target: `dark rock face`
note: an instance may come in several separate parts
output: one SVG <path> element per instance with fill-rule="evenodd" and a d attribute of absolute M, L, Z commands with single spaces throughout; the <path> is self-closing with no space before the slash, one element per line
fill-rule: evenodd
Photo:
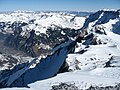
<path fill-rule="evenodd" d="M 109 59 L 108 63 L 107 61 L 105 67 L 120 67 L 119 62 L 120 64 L 120 56 L 113 56 Z"/>
<path fill-rule="evenodd" d="M 58 72 L 58 73 L 62 73 L 70 71 L 68 70 L 69 68 L 69 66 L 67 62 L 65 60 L 64 62 Z"/>
<path fill-rule="evenodd" d="M 93 43 L 94 34 L 92 33 L 88 34 L 85 38 L 84 37 L 85 41 L 83 44 L 88 45 L 94 44 Z"/>
<path fill-rule="evenodd" d="M 3 31 L 5 26 L 5 22 L 0 22 L 0 27 L 1 31 Z"/>
<path fill-rule="evenodd" d="M 113 27 L 112 32 L 113 32 L 120 35 L 120 21 L 117 21 L 119 22 L 115 22 L 117 23 L 112 25 Z"/>
<path fill-rule="evenodd" d="M 82 27 L 87 28 L 89 24 L 89 23 L 94 21 L 97 20 L 102 13 L 104 11 L 99 11 L 95 13 L 90 15 L 89 16 L 85 21 L 84 26 Z"/>
<path fill-rule="evenodd" d="M 87 89 L 88 90 L 120 90 L 120 84 L 115 85 L 117 86 L 111 86 L 101 87 L 95 86 L 97 87 L 92 86 Z"/>
<path fill-rule="evenodd" d="M 75 37 L 77 35 L 78 31 L 78 30 L 71 29 L 67 28 L 61 28 L 56 26 L 56 28 L 52 29 L 54 28 L 49 28 L 46 30 L 46 34 L 42 33 L 41 33 L 38 35 L 36 35 L 34 30 L 29 31 L 31 32 L 27 32 L 26 31 L 27 35 L 22 35 L 24 36 L 21 35 L 23 31 L 22 28 L 22 26 L 27 25 L 27 23 L 21 23 L 17 22 L 19 23 L 13 23 L 11 26 L 13 30 L 13 34 L 11 34 L 7 37 L 6 41 L 6 45 L 12 46 L 13 47 L 19 50 L 22 50 L 31 56 L 33 56 L 33 57 L 41 55 L 41 54 L 46 55 L 49 53 L 50 53 L 51 48 L 53 48 L 56 44 L 60 44 L 62 42 L 69 39 L 67 38 L 70 37 Z M 60 33 L 63 32 L 64 32 L 64 34 Z M 42 43 L 42 47 L 41 45 Z M 47 48 L 48 47 L 50 48 Z"/>
<path fill-rule="evenodd" d="M 119 14 L 118 11 L 104 11 L 103 14 L 103 16 L 97 21 L 95 25 L 96 25 L 107 23 L 110 19 L 114 20 L 113 19 L 119 18 Z"/>
<path fill-rule="evenodd" d="M 82 89 L 81 89 L 76 86 L 74 85 L 76 84 L 69 84 L 65 83 L 61 83 L 58 85 L 54 85 L 53 84 L 52 89 L 49 90 L 84 90 Z M 87 89 L 85 90 L 120 90 L 120 84 L 115 85 L 117 86 L 110 86 L 102 87 L 94 86 L 96 87 L 92 86 L 91 86 Z"/>
<path fill-rule="evenodd" d="M 110 19 L 116 19 L 116 18 L 119 18 L 119 15 L 120 15 L 119 11 L 104 11 L 104 10 L 102 10 L 95 13 L 94 14 L 92 14 L 86 19 L 83 28 L 87 28 L 90 22 L 94 22 L 95 20 L 98 20 L 95 24 L 94 26 L 96 25 L 100 25 L 101 24 L 107 23 Z M 101 18 L 100 15 L 102 15 Z M 103 14 L 103 15 L 102 15 Z M 99 18 L 100 17 L 100 18 Z"/>
<path fill-rule="evenodd" d="M 78 87 L 77 87 L 73 84 L 61 83 L 58 85 L 53 85 L 51 90 L 79 90 Z"/>

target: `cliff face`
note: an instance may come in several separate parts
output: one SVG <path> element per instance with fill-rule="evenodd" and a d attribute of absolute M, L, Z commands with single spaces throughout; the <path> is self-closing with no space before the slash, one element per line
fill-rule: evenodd
<path fill-rule="evenodd" d="M 21 28 L 21 30 L 17 29 L 13 32 L 15 33 L 7 37 L 6 41 L 6 45 L 8 45 L 14 47 L 19 50 L 22 50 L 27 53 L 31 56 L 36 57 L 34 56 L 45 55 L 43 56 L 50 54 L 51 49 L 56 45 L 61 43 L 66 40 L 68 40 L 68 37 L 73 37 L 77 35 L 78 30 L 71 29 L 67 28 L 66 29 L 58 28 L 54 29 L 50 28 L 51 29 L 47 29 L 46 34 L 43 34 L 43 33 L 39 35 L 37 35 L 35 34 L 35 30 L 33 30 L 29 32 L 28 33 L 26 36 L 25 38 L 25 36 L 21 36 L 22 30 Z M 64 32 L 64 36 L 62 33 L 60 32 Z"/>

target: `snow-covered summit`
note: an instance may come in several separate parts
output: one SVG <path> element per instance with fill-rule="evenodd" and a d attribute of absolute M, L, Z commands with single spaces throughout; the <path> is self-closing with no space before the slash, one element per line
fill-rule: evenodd
<path fill-rule="evenodd" d="M 86 20 L 83 27 L 85 28 L 89 26 L 89 27 L 93 26 L 107 23 L 111 20 L 115 20 L 120 18 L 120 15 L 119 10 L 112 11 L 108 10 L 101 10 L 95 13 L 90 15 Z"/>

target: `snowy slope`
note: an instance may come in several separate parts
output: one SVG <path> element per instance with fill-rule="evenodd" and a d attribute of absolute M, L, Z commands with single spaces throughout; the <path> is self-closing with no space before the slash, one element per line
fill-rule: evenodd
<path fill-rule="evenodd" d="M 61 83 L 74 84 L 76 85 L 74 86 L 76 86 L 80 89 L 84 90 L 89 88 L 91 85 L 94 86 L 104 87 L 109 86 L 115 86 L 118 82 L 119 84 L 120 80 L 117 79 L 119 78 L 112 78 L 108 77 L 110 78 L 106 77 L 108 78 L 101 76 L 96 76 L 92 73 L 94 72 L 88 72 L 90 71 L 85 72 L 78 71 L 74 72 L 71 72 L 60 74 L 52 78 L 40 81 L 38 81 L 34 83 L 27 85 L 30 87 L 28 88 L 13 88 L 9 89 L 11 88 L 5 89 L 0 89 L 3 90 L 15 90 L 13 89 L 17 90 L 21 89 L 19 90 L 40 90 L 38 89 L 43 90 L 49 90 L 53 87 L 51 86 L 58 85 Z"/>
<path fill-rule="evenodd" d="M 120 18 L 119 15 L 120 15 L 118 11 L 105 11 L 101 10 L 103 11 L 99 11 L 94 14 L 90 15 L 86 20 L 84 26 L 82 28 L 82 32 L 87 31 L 88 34 L 84 36 L 85 38 L 86 39 L 82 40 L 82 43 L 78 43 L 77 48 L 75 50 L 76 53 L 74 54 L 69 54 L 67 60 L 67 61 L 70 66 L 69 68 L 74 70 L 75 68 L 76 67 L 81 70 L 89 70 L 94 69 L 98 67 L 105 67 L 107 61 L 108 62 L 111 58 L 112 57 L 119 57 L 120 55 L 120 43 L 119 39 L 120 37 L 119 33 L 115 32 L 114 34 L 114 28 L 119 27 L 120 25 L 120 24 L 117 23 L 120 22 Z M 88 27 L 86 27 L 86 22 L 87 24 Z M 120 28 L 116 28 L 118 29 L 119 32 Z M 117 27 L 114 27 L 115 25 Z M 82 54 L 81 52 L 82 50 Z M 110 17 L 107 17 L 108 16 Z M 114 23 L 114 26 L 113 25 Z"/>
<path fill-rule="evenodd" d="M 120 88 L 119 84 L 120 82 L 120 39 L 119 41 L 120 36 L 119 32 L 120 28 L 119 29 L 120 23 L 120 15 L 119 10 L 112 11 L 106 10 L 101 10 L 91 15 L 85 20 L 85 24 L 81 28 L 78 34 L 73 40 L 69 40 L 58 45 L 57 44 L 55 48 L 53 48 L 54 55 L 53 53 L 50 57 L 49 55 L 45 60 L 43 60 L 44 63 L 41 62 L 37 64 L 35 68 L 29 69 L 28 68 L 25 72 L 23 71 L 22 75 L 16 72 L 17 73 L 12 73 L 11 75 L 4 79 L 5 84 L 1 82 L 1 85 L 3 85 L 3 87 L 10 86 L 25 86 L 27 85 L 31 88 L 22 88 L 20 89 L 23 90 L 28 90 L 26 89 L 33 90 L 51 90 L 49 89 L 55 90 L 51 87 L 54 85 L 58 85 L 61 83 L 75 84 L 79 89 L 84 89 L 93 90 L 95 89 L 90 89 L 91 85 L 93 88 L 98 87 L 104 87 L 108 88 L 110 86 L 111 90 L 119 90 Z M 69 72 L 63 73 L 57 74 L 64 61 L 67 63 Z M 15 75 L 20 76 L 15 78 L 9 78 Z M 11 88 L 14 90 L 19 90 L 20 88 Z M 98 89 L 101 90 L 107 90 L 105 89 Z M 39 75 L 36 75 L 36 71 L 37 73 Z M 54 76 L 53 78 L 49 78 L 53 76 Z M 12 90 L 10 89 L 8 88 L 8 90 Z M 58 74 L 55 76 L 54 75 Z M 117 85 L 119 86 L 114 86 Z"/>
<path fill-rule="evenodd" d="M 86 89 L 90 87 L 91 85 L 95 86 L 93 85 L 97 86 L 95 85 L 100 86 L 105 86 L 114 85 L 119 82 L 120 82 L 117 78 L 106 78 L 99 76 L 99 77 L 92 75 L 89 74 L 89 72 L 85 72 L 75 71 L 77 72 L 72 72 L 61 74 L 53 78 L 47 80 L 39 81 L 35 83 L 28 85 L 32 88 L 38 89 L 39 86 L 40 88 L 41 86 L 42 90 L 48 90 L 50 89 L 52 85 L 57 85 L 62 82 L 75 84 L 79 89 Z"/>

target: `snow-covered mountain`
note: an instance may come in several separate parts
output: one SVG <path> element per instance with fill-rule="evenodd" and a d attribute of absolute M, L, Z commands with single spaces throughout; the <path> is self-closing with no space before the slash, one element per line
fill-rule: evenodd
<path fill-rule="evenodd" d="M 13 70 L 5 71 L 1 72 L 0 80 L 0 84 L 1 88 L 4 87 L 15 87 L 19 86 L 20 87 L 27 86 L 30 88 L 20 88 L 23 90 L 31 89 L 32 90 L 40 90 L 38 89 L 45 90 L 63 90 L 66 88 L 72 88 L 71 86 L 72 84 L 75 90 L 76 87 L 76 90 L 83 89 L 94 90 L 96 87 L 96 90 L 119 90 L 120 88 L 120 84 L 119 86 L 120 80 L 120 39 L 119 41 L 120 35 L 119 31 L 120 29 L 120 11 L 118 10 L 111 11 L 107 10 L 101 10 L 87 17 L 81 27 L 77 28 L 77 30 L 78 30 L 76 34 L 72 36 L 74 38 L 72 38 L 61 43 L 60 43 L 53 48 L 52 49 L 50 55 L 49 55 L 45 58 L 41 58 L 41 57 L 33 59 L 33 61 L 27 63 L 21 64 L 12 69 Z M 8 90 L 15 90 L 19 88 L 17 88 L 8 88 Z M 35 65 L 36 60 L 40 61 Z M 65 35 L 69 35 L 67 31 Z M 59 31 L 59 28 L 57 28 L 56 31 Z M 30 36 L 33 35 L 32 31 Z M 54 36 L 54 33 L 50 34 Z M 34 67 L 30 67 L 33 65 L 34 63 Z M 62 85 L 66 85 L 63 88 Z M 61 83 L 65 83 L 66 84 L 61 84 Z M 74 24 L 70 27 L 74 26 Z M 64 72 L 67 71 L 69 72 Z"/>
<path fill-rule="evenodd" d="M 36 33 L 37 34 L 42 33 L 46 33 L 46 29 L 52 26 L 52 25 L 54 26 L 52 27 L 57 26 L 64 28 L 68 28 L 79 29 L 81 26 L 82 28 L 82 25 L 84 21 L 85 18 L 77 16 L 77 15 L 67 13 L 61 12 L 41 12 L 37 13 L 33 12 L 29 13 L 25 12 L 13 12 L 11 13 L 6 13 L 0 14 L 0 22 L 3 22 L 9 26 L 9 25 L 15 22 L 28 23 L 26 24 L 29 24 L 22 28 L 34 29 Z M 10 29 L 12 28 L 8 27 Z M 7 27 L 5 28 L 7 29 Z"/>
<path fill-rule="evenodd" d="M 64 41 L 70 38 L 70 37 L 74 37 L 78 33 L 78 29 L 82 27 L 84 23 L 86 17 L 83 17 L 76 15 L 63 12 L 38 12 L 40 13 L 32 12 L 28 12 L 19 11 L 15 12 L 7 13 L 0 14 L 0 32 L 6 35 L 7 33 L 6 41 L 5 39 L 6 45 L 7 45 L 11 46 L 19 50 L 21 50 L 27 53 L 31 56 L 39 56 L 40 54 L 45 55 L 47 55 L 53 47 L 57 44 L 59 44 Z"/>
<path fill-rule="evenodd" d="M 84 70 L 95 69 L 97 67 L 103 67 L 107 64 L 104 63 L 112 59 L 115 60 L 111 57 L 119 58 L 120 56 L 119 52 L 120 50 L 120 43 L 119 39 L 120 37 L 119 33 L 120 27 L 119 29 L 120 23 L 120 14 L 119 10 L 117 11 L 106 11 L 102 10 L 90 15 L 85 21 L 84 26 L 81 28 L 80 35 L 76 36 L 79 37 L 83 36 L 83 39 L 80 44 L 79 42 L 75 50 L 75 54 L 69 54 L 67 60 L 70 65 L 70 66 L 73 65 L 74 67 L 72 67 L 69 68 L 74 70 L 75 69 L 75 66 L 73 64 L 73 62 L 76 63 L 77 61 L 79 69 Z M 117 62 L 119 62 L 119 59 L 117 59 Z M 70 63 L 71 61 L 72 63 Z M 118 32 L 115 32 L 116 31 Z"/>

